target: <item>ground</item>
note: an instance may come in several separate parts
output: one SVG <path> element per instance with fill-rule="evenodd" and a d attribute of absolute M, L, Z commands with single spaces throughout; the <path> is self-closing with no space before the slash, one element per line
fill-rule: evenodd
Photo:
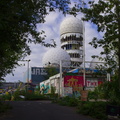
<path fill-rule="evenodd" d="M 43 120 L 96 120 L 90 117 L 81 115 L 77 113 L 75 108 L 73 107 L 61 106 L 57 104 L 51 103 L 51 101 L 7 101 L 12 107 L 13 105 L 13 109 L 10 110 L 6 113 L 0 117 L 0 120 L 38 120 L 36 119 Z"/>

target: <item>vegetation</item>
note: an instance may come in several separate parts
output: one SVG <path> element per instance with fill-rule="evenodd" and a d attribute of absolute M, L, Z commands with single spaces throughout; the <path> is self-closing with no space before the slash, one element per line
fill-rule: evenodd
<path fill-rule="evenodd" d="M 70 2 L 70 0 L 65 0 L 61 1 L 55 0 L 17 0 L 0 0 L 0 9 L 1 7 L 0 14 L 0 24 L 1 22 L 0 29 L 0 41 L 1 45 L 0 50 L 0 80 L 2 80 L 7 74 L 12 72 L 13 68 L 14 68 L 18 65 L 18 61 L 23 59 L 28 55 L 32 52 L 31 51 L 28 43 L 42 44 L 42 45 L 47 47 L 50 46 L 55 47 L 56 45 L 55 43 L 51 44 L 46 43 L 45 40 L 46 35 L 43 33 L 45 33 L 43 30 L 39 31 L 37 31 L 37 25 L 45 22 L 45 18 L 50 12 L 54 12 L 57 10 L 61 11 L 64 14 L 68 13 L 69 9 L 70 10 L 69 6 Z"/>
<path fill-rule="evenodd" d="M 96 87 L 94 91 L 89 91 L 88 96 L 88 100 L 93 99 L 95 100 L 102 99 L 106 100 L 113 105 L 120 105 L 120 95 L 118 94 L 120 94 L 118 81 L 118 77 L 116 76 L 115 75 L 112 79 L 112 81 L 107 81 L 97 87 Z"/>
<path fill-rule="evenodd" d="M 48 66 L 46 70 L 47 70 L 47 76 L 45 76 L 46 79 L 50 79 L 48 78 L 50 77 L 57 74 L 58 72 L 59 74 L 59 69 L 55 67 Z"/>
<path fill-rule="evenodd" d="M 96 118 L 100 120 L 106 120 L 107 118 L 106 111 L 106 107 L 107 103 L 105 102 L 97 102 L 99 101 L 95 102 L 83 101 L 81 101 L 78 106 L 77 108 L 78 108 L 77 112 L 81 114 L 90 116 L 94 118 Z"/>
<path fill-rule="evenodd" d="M 70 106 L 74 107 L 78 105 L 79 101 L 79 99 L 74 97 L 75 96 L 72 97 L 67 96 L 57 99 L 53 99 L 52 102 L 57 103 L 64 106 Z"/>
<path fill-rule="evenodd" d="M 97 31 L 102 33 L 103 34 L 102 38 L 98 38 L 94 37 L 92 41 L 89 43 L 95 48 L 102 47 L 103 49 L 103 51 L 101 51 L 101 55 L 105 56 L 103 57 L 96 56 L 98 57 L 106 62 L 104 66 L 104 70 L 105 70 L 109 73 L 113 72 L 114 70 L 115 75 L 113 79 L 112 77 L 110 82 L 107 81 L 103 84 L 102 84 L 93 91 L 90 91 L 88 95 L 88 101 L 89 99 L 93 99 L 97 102 L 89 102 L 91 101 L 84 102 L 80 102 L 79 108 L 79 112 L 86 115 L 89 115 L 96 118 L 106 120 L 106 112 L 105 114 L 107 104 L 115 105 L 119 106 L 120 104 L 120 58 L 120 1 L 118 0 L 98 0 L 98 2 L 97 2 L 93 0 L 90 0 L 83 4 L 85 5 L 83 9 L 79 3 L 77 5 L 78 9 L 75 10 L 78 11 L 83 12 L 84 16 L 83 20 L 86 21 L 93 23 L 97 27 Z M 108 101 L 106 102 L 98 102 L 97 99 L 104 99 Z"/>
<path fill-rule="evenodd" d="M 6 92 L 6 94 L 0 96 L 3 102 L 4 101 L 8 101 L 6 100 L 11 101 L 19 101 L 23 100 L 21 101 L 26 100 L 47 100 L 45 99 L 49 100 L 56 99 L 58 98 L 58 94 L 55 93 L 55 89 L 56 91 L 55 87 L 51 87 L 51 92 L 48 94 L 46 94 L 40 93 L 40 87 L 36 88 L 30 90 L 30 89 L 27 90 L 26 88 L 22 90 L 20 90 L 20 86 L 22 85 L 20 85 L 15 92 L 11 92 L 11 93 Z"/>
<path fill-rule="evenodd" d="M 88 1 L 86 4 L 87 7 L 79 9 L 80 10 L 84 13 L 85 17 L 84 18 L 85 21 L 89 21 L 94 24 L 96 25 L 97 29 L 98 32 L 102 32 L 103 34 L 102 38 L 93 38 L 92 42 L 89 43 L 95 48 L 102 47 L 103 49 L 103 51 L 101 53 L 101 55 L 104 55 L 104 61 L 106 61 L 106 63 L 104 67 L 108 68 L 107 70 L 110 74 L 112 70 L 113 71 L 118 70 L 117 75 L 118 73 L 119 85 L 119 89 L 120 87 L 120 18 L 120 1 L 118 0 L 99 0 L 97 4 L 94 0 Z"/>

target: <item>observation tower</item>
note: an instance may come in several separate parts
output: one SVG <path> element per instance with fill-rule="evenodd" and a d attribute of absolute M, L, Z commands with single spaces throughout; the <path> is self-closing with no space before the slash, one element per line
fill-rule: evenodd
<path fill-rule="evenodd" d="M 70 56 L 71 63 L 72 67 L 80 67 L 81 63 L 82 65 L 83 59 L 83 49 L 84 51 L 83 44 L 84 41 L 83 36 L 83 24 L 82 20 L 79 19 L 75 17 L 69 17 L 67 18 L 61 23 L 60 28 L 60 34 L 61 48 L 65 50 Z"/>

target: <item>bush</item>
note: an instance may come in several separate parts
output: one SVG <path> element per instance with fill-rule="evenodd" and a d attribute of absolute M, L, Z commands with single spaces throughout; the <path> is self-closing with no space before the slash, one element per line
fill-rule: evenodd
<path fill-rule="evenodd" d="M 70 98 L 69 102 L 68 103 L 69 106 L 77 106 L 78 104 L 78 99 L 76 98 Z"/>
<path fill-rule="evenodd" d="M 14 101 L 18 101 L 23 100 L 20 96 L 20 92 L 21 91 L 17 90 L 13 93 L 11 100 Z"/>
<path fill-rule="evenodd" d="M 25 100 L 44 100 L 48 99 L 48 97 L 44 95 L 32 93 L 27 92 L 25 95 Z"/>
<path fill-rule="evenodd" d="M 5 94 L 1 96 L 1 98 L 3 101 L 10 100 L 11 100 L 11 94 Z"/>
<path fill-rule="evenodd" d="M 69 106 L 77 106 L 78 105 L 78 101 L 79 101 L 77 98 L 73 97 L 65 96 L 67 97 L 64 97 L 58 100 L 58 102 L 60 105 Z"/>
<path fill-rule="evenodd" d="M 101 101 L 97 102 L 93 102 L 85 101 L 81 101 L 78 106 L 77 109 L 78 107 L 78 113 L 90 116 L 94 118 L 96 118 L 102 120 L 106 120 L 107 118 L 106 111 L 106 107 L 107 103 L 105 102 L 99 102 Z"/>

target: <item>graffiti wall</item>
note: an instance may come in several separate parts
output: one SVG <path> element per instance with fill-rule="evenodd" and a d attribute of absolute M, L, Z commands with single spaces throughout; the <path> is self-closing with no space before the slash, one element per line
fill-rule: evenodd
<path fill-rule="evenodd" d="M 64 94 L 67 95 L 69 94 L 70 96 L 71 90 L 72 88 L 72 94 L 76 95 L 74 96 L 79 96 L 80 94 L 81 89 L 82 89 L 84 84 L 83 77 L 84 76 L 65 76 L 64 79 L 64 87 L 65 91 L 64 89 Z M 67 89 L 67 90 L 66 91 L 66 89 Z M 70 91 L 69 92 L 69 90 L 70 90 Z"/>
<path fill-rule="evenodd" d="M 49 85 L 41 84 L 40 87 L 40 93 L 41 93 L 45 94 L 50 93 L 50 86 Z"/>
<path fill-rule="evenodd" d="M 80 95 L 80 91 L 83 90 L 84 83 L 84 79 L 83 76 L 65 76 L 64 79 L 64 94 L 67 95 L 74 94 L 72 95 L 79 96 Z M 103 80 L 98 79 L 100 80 L 96 79 L 98 78 L 94 79 L 90 78 L 91 79 L 87 79 L 85 85 L 86 83 L 86 87 L 90 88 L 94 88 L 103 83 Z"/>
<path fill-rule="evenodd" d="M 99 80 L 100 81 L 96 80 L 86 80 L 86 87 L 97 87 L 99 85 L 103 83 L 102 79 L 101 81 Z"/>

